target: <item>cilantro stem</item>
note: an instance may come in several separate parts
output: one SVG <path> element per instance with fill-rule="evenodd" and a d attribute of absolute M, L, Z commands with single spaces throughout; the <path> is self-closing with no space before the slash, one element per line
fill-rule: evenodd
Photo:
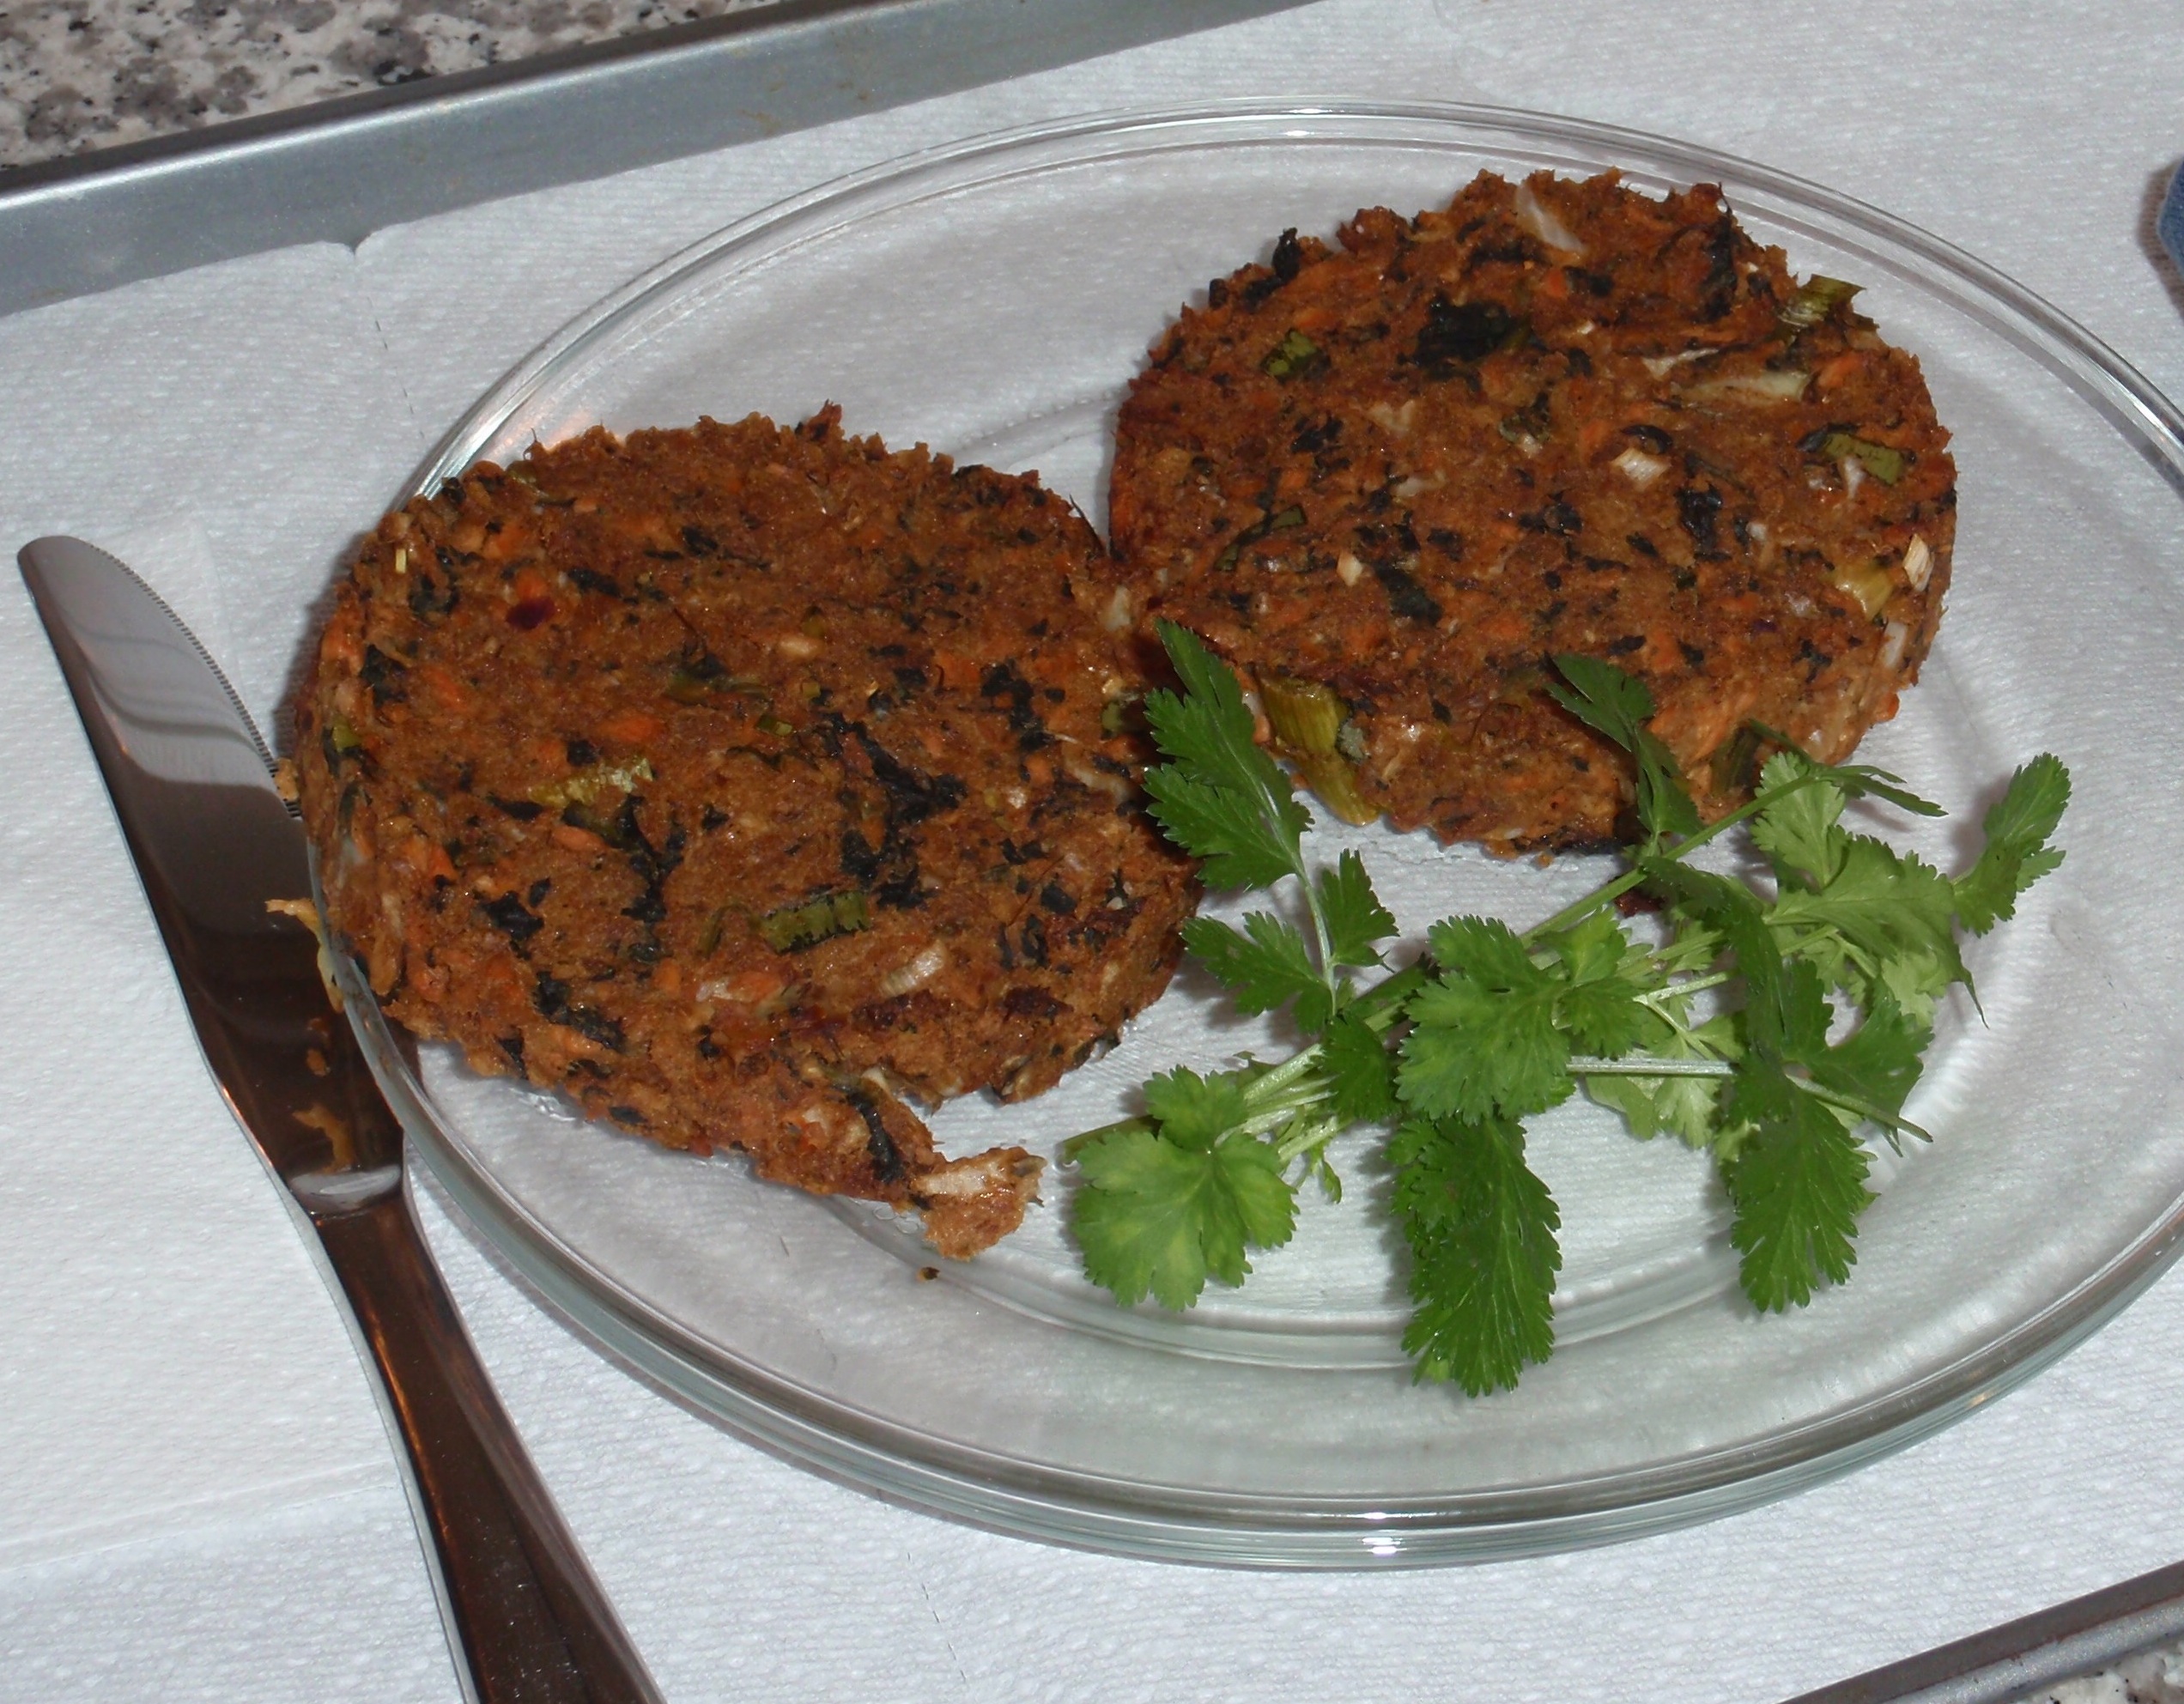
<path fill-rule="evenodd" d="M 1314 888 L 1298 835 L 1285 825 L 1282 808 L 1283 801 L 1259 774 L 1253 773 L 1251 784 L 1255 803 L 1266 826 L 1284 847 L 1289 873 L 1298 881 L 1316 938 L 1320 976 L 1331 996 L 1340 1003 L 1332 938 L 1319 895 Z"/>
<path fill-rule="evenodd" d="M 1245 1087 L 1243 1098 L 1256 1107 L 1269 1103 L 1299 1078 L 1309 1073 L 1316 1065 L 1320 1054 L 1320 1044 L 1313 1043 L 1302 1049 L 1278 1065 L 1270 1069 Z"/>
<path fill-rule="evenodd" d="M 1934 1137 L 1923 1128 L 1860 1098 L 1835 1091 L 1802 1077 L 1793 1076 L 1789 1079 L 1796 1087 L 1823 1102 L 1855 1113 L 1880 1126 L 1890 1134 L 1892 1146 L 1896 1131 L 1907 1132 L 1930 1144 Z"/>
<path fill-rule="evenodd" d="M 1659 1003 L 1678 998 L 1735 980 L 1738 973 L 1732 971 L 1721 971 L 1671 984 L 1638 996 L 1639 1003 L 1657 1009 Z"/>
<path fill-rule="evenodd" d="M 1323 1146 L 1342 1130 L 1340 1120 L 1327 1117 L 1305 1125 L 1298 1131 L 1277 1143 L 1276 1151 L 1281 1164 L 1286 1167 L 1301 1155 Z"/>
<path fill-rule="evenodd" d="M 1230 1133 L 1255 1136 L 1279 1127 L 1303 1111 L 1330 1098 L 1332 1091 L 1326 1083 L 1309 1081 L 1321 1058 L 1320 1046 L 1314 1042 L 1253 1078 L 1241 1091 L 1248 1110 L 1246 1117 L 1230 1127 Z M 1158 1120 L 1139 1114 L 1082 1132 L 1062 1143 L 1058 1153 L 1065 1162 L 1073 1161 L 1084 1149 L 1107 1137 L 1136 1131 L 1158 1133 Z"/>
<path fill-rule="evenodd" d="M 1382 1033 L 1399 1019 L 1403 1004 L 1429 979 L 1429 960 L 1423 956 L 1404 970 L 1392 974 L 1372 988 L 1354 997 L 1344 1010 Z"/>
<path fill-rule="evenodd" d="M 1676 1076 L 1721 1078 L 1734 1076 L 1736 1068 L 1731 1062 L 1722 1060 L 1631 1054 L 1612 1058 L 1572 1055 L 1568 1064 L 1572 1076 L 1583 1076 L 1598 1075 L 1652 1077 Z"/>
<path fill-rule="evenodd" d="M 1765 791 L 1659 855 L 1666 861 L 1680 861 L 1708 842 L 1794 793 L 1829 779 L 1823 773 L 1807 773 Z M 1527 943 L 1574 925 L 1600 907 L 1641 885 L 1646 878 L 1642 870 L 1635 868 L 1605 883 L 1543 922 L 1525 931 L 1519 938 Z"/>

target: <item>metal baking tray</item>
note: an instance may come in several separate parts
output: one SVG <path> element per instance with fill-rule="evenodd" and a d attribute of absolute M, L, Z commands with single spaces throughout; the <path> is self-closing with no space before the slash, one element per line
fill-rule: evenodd
<path fill-rule="evenodd" d="M 360 242 L 377 229 L 462 206 L 613 173 L 925 99 L 1288 9 L 1303 0 L 780 0 L 716 19 L 436 78 L 0 173 L 0 315 L 264 250 L 314 241 Z"/>
<path fill-rule="evenodd" d="M 1875 1670 L 1801 1695 L 1787 1704 L 2016 1704 L 2016 1701 L 2042 1697 L 2065 1682 L 2090 1677 L 2134 1658 L 2184 1640 L 2184 1562 L 2179 1562 Z"/>

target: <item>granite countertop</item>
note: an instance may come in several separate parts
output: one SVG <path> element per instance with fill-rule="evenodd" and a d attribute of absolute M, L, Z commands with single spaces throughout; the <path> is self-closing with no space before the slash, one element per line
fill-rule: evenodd
<path fill-rule="evenodd" d="M 768 0 L 375 0 L 365 6 L 328 0 L 63 0 L 49 6 L 0 8 L 0 167 L 29 164 L 324 100 L 436 74 L 469 70 L 766 4 Z"/>
<path fill-rule="evenodd" d="M 430 76 L 488 66 L 770 3 L 770 0 L 375 0 L 363 6 L 328 0 L 63 0 L 53 6 L 0 9 L 0 171 L 275 112 Z M 2057 1704 L 2176 1704 L 2184 1699 L 2184 1650 L 2157 1652 L 2036 1695 Z"/>

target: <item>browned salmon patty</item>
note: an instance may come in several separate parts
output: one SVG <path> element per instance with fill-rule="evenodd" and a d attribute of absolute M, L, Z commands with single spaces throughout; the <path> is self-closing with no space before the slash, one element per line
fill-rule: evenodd
<path fill-rule="evenodd" d="M 1651 198 L 1606 175 L 1577 183 L 1540 173 L 1518 186 L 1483 173 L 1444 209 L 1412 217 L 1363 210 L 1329 245 L 1284 233 L 1270 258 L 1219 281 L 1157 341 L 1121 412 L 1112 483 L 1112 540 L 1124 579 L 1102 611 L 1116 629 L 1168 617 L 1197 631 L 1259 686 L 1277 735 L 1327 803 L 1354 821 L 1376 816 L 1508 850 L 1595 844 L 1611 837 L 1632 795 L 1628 764 L 1542 691 L 1558 652 L 1607 659 L 1643 680 L 1704 810 L 1718 815 L 1749 790 L 1759 722 L 1832 761 L 1893 712 L 1932 643 L 1950 573 L 1955 470 L 1915 358 L 1884 343 L 1834 280 L 1795 281 L 1781 251 L 1751 242 L 1712 186 Z"/>
<path fill-rule="evenodd" d="M 383 520 L 341 586 L 298 717 L 298 778 L 333 923 L 392 1016 L 419 1035 L 460 1042 L 474 1066 L 565 1091 L 591 1113 L 681 1149 L 743 1148 L 765 1178 L 917 1208 L 943 1253 L 972 1253 L 1018 1223 L 1039 1166 L 1017 1147 L 949 1162 L 898 1090 L 931 1102 L 985 1088 L 1013 1100 L 1043 1090 L 1164 988 L 1196 891 L 1190 864 L 1165 844 L 1141 808 L 1138 752 L 1115 712 L 1133 679 L 1077 593 L 1105 554 L 1083 517 L 1035 482 L 842 435 L 832 409 L 791 431 L 759 418 L 616 438 L 600 428 L 500 469 L 485 463 Z"/>

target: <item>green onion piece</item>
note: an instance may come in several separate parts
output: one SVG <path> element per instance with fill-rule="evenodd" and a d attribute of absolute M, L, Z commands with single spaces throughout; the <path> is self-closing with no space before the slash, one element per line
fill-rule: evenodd
<path fill-rule="evenodd" d="M 1348 713 L 1341 698 L 1324 685 L 1280 676 L 1265 676 L 1259 680 L 1260 697 L 1277 740 L 1297 754 L 1324 756 L 1335 753 L 1337 735 Z"/>
<path fill-rule="evenodd" d="M 1305 514 L 1301 506 L 1293 505 L 1271 515 L 1266 524 L 1269 531 L 1296 529 L 1305 525 Z"/>
<path fill-rule="evenodd" d="M 716 682 L 689 665 L 678 664 L 671 672 L 664 689 L 665 694 L 676 702 L 688 705 L 701 702 Z"/>
<path fill-rule="evenodd" d="M 1680 395 L 1690 400 L 1793 401 L 1803 398 L 1813 375 L 1799 369 L 1779 369 L 1706 379 L 1682 387 Z"/>
<path fill-rule="evenodd" d="M 1856 600 L 1868 617 L 1878 615 L 1896 589 L 1887 571 L 1873 562 L 1843 564 L 1831 573 L 1830 582 L 1838 589 Z"/>
<path fill-rule="evenodd" d="M 570 799 L 593 803 L 604 791 L 633 792 L 639 782 L 654 779 L 654 773 L 647 759 L 640 757 L 617 764 L 602 764 L 572 778 L 566 786 Z"/>
<path fill-rule="evenodd" d="M 1374 821 L 1380 813 L 1364 799 L 1358 787 L 1353 756 L 1363 754 L 1363 738 L 1341 697 L 1324 685 L 1285 676 L 1268 676 L 1259 679 L 1260 698 L 1277 739 L 1288 752 L 1307 785 L 1344 822 L 1359 826 Z"/>
<path fill-rule="evenodd" d="M 1821 323 L 1861 290 L 1861 286 L 1817 274 L 1801 287 L 1796 296 L 1778 315 L 1781 324 L 1800 331 Z"/>
<path fill-rule="evenodd" d="M 701 651 L 694 656 L 685 656 L 674 665 L 664 690 L 668 697 L 680 703 L 693 704 L 702 700 L 711 692 L 747 692 L 757 685 L 754 680 L 732 674 L 709 652 Z"/>
<path fill-rule="evenodd" d="M 1138 734 L 1145 731 L 1148 725 L 1143 707 L 1143 696 L 1140 693 L 1126 691 L 1103 704 L 1101 717 L 1101 725 L 1103 734 L 1113 737 L 1126 733 Z"/>
<path fill-rule="evenodd" d="M 1710 768 L 1714 791 L 1718 793 L 1738 793 L 1750 789 L 1756 774 L 1756 759 L 1760 748 L 1761 736 L 1749 722 L 1740 725 L 1734 735 L 1716 749 L 1710 760 Z"/>
<path fill-rule="evenodd" d="M 337 714 L 333 718 L 329 729 L 329 735 L 332 747 L 336 751 L 345 754 L 355 752 L 362 749 L 363 743 L 360 735 L 352 725 L 343 717 Z"/>
<path fill-rule="evenodd" d="M 1298 772 L 1318 797 L 1344 822 L 1359 827 L 1376 821 L 1380 812 L 1364 799 L 1357 785 L 1356 766 L 1338 753 L 1305 755 L 1295 759 Z"/>
<path fill-rule="evenodd" d="M 769 713 L 760 714 L 756 720 L 756 725 L 761 731 L 777 737 L 788 737 L 795 732 L 793 725 Z"/>
<path fill-rule="evenodd" d="M 870 907 L 863 890 L 826 894 L 769 912 L 759 919 L 757 926 L 761 937 L 777 954 L 803 950 L 830 938 L 861 931 L 870 925 Z"/>
<path fill-rule="evenodd" d="M 556 808 L 574 804 L 591 805 L 607 791 L 634 792 L 639 782 L 654 779 L 654 773 L 647 759 L 640 757 L 616 764 L 600 763 L 571 776 L 562 782 L 543 784 L 528 790 L 527 797 L 535 803 Z"/>
<path fill-rule="evenodd" d="M 1866 473 L 1885 484 L 1893 485 L 1901 479 L 1907 465 L 1905 453 L 1898 449 L 1867 441 L 1844 432 L 1832 432 L 1823 439 L 1821 447 L 1823 454 L 1833 460 L 1854 459 Z"/>
<path fill-rule="evenodd" d="M 1317 344 L 1294 327 L 1286 333 L 1279 344 L 1261 362 L 1262 370 L 1275 379 L 1284 381 L 1312 373 L 1325 364 L 1326 358 Z"/>

